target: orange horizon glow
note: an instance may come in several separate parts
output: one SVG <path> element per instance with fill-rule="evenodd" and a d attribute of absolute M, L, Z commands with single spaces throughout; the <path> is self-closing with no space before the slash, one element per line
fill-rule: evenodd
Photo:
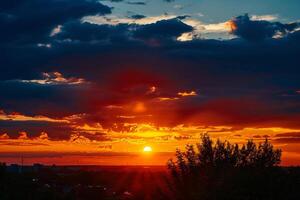
<path fill-rule="evenodd" d="M 40 132 L 34 134 L 24 128 L 14 135 L 8 132 L 0 130 L 0 161 L 19 162 L 20 153 L 26 153 L 28 163 L 41 162 L 49 164 L 78 164 L 91 165 L 95 164 L 106 165 L 165 165 L 168 159 L 173 156 L 177 148 L 184 149 L 186 144 L 195 144 L 199 142 L 201 133 L 208 133 L 213 140 L 219 139 L 229 141 L 233 143 L 242 144 L 251 139 L 260 144 L 267 136 L 275 147 L 283 150 L 283 165 L 300 165 L 300 143 L 293 139 L 300 137 L 300 128 L 285 123 L 291 118 L 277 118 L 273 121 L 267 119 L 263 122 L 255 117 L 239 112 L 240 107 L 248 113 L 254 109 L 264 110 L 266 106 L 254 101 L 238 101 L 230 99 L 221 99 L 208 102 L 201 107 L 189 107 L 189 102 L 200 97 L 195 90 L 174 90 L 173 94 L 160 93 L 160 88 L 152 83 L 137 90 L 150 98 L 139 98 L 135 95 L 130 99 L 123 102 L 107 103 L 99 112 L 95 111 L 94 116 L 84 113 L 55 118 L 47 116 L 37 115 L 29 116 L 16 112 L 8 113 L 0 110 L 0 120 L 18 123 L 44 123 L 55 124 L 54 130 L 44 130 L 44 127 L 39 127 Z M 55 132 L 57 127 L 66 127 L 68 132 Z M 186 102 L 187 110 L 181 109 L 180 105 Z M 60 134 L 65 134 L 69 137 L 60 138 Z"/>
<path fill-rule="evenodd" d="M 26 132 L 20 132 L 19 138 L 11 138 L 6 134 L 0 134 L 0 149 L 1 161 L 5 161 L 9 163 L 19 162 L 21 154 L 26 155 L 26 163 L 32 163 L 41 162 L 47 164 L 58 164 L 109 165 L 165 165 L 166 161 L 174 155 L 176 148 L 184 149 L 186 144 L 195 144 L 199 142 L 201 133 L 208 133 L 214 141 L 219 138 L 222 140 L 227 140 L 232 143 L 243 144 L 249 139 L 253 139 L 257 143 L 262 142 L 267 134 L 274 147 L 283 149 L 282 165 L 299 165 L 300 161 L 300 155 L 297 150 L 300 148 L 300 144 L 295 143 L 291 144 L 282 142 L 277 142 L 278 135 L 286 133 L 298 133 L 300 130 L 275 127 L 271 128 L 246 128 L 239 130 L 234 130 L 230 127 L 204 126 L 188 126 L 182 125 L 171 128 L 163 127 L 158 128 L 150 124 L 136 124 L 135 130 L 127 133 L 107 131 L 110 136 L 111 140 L 105 141 L 92 140 L 86 137 L 75 134 L 71 135 L 70 140 L 62 140 L 56 141 L 49 138 L 47 133 L 43 132 L 38 136 L 34 138 L 30 138 Z M 80 129 L 91 130 L 99 129 L 106 131 L 102 126 L 94 127 L 85 125 Z M 143 157 L 141 153 L 141 148 L 144 153 L 151 153 L 151 157 Z"/>

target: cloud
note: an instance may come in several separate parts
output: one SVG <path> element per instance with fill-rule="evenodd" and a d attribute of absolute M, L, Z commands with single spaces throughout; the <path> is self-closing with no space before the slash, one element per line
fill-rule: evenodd
<path fill-rule="evenodd" d="M 183 92 L 179 92 L 177 93 L 178 95 L 183 97 L 190 96 L 197 96 L 197 93 L 194 91 L 187 92 L 185 91 Z"/>
<path fill-rule="evenodd" d="M 277 134 L 276 137 L 297 137 L 295 138 L 299 137 L 300 139 L 300 132 L 289 132 L 285 133 Z"/>
<path fill-rule="evenodd" d="M 228 21 L 217 23 L 204 23 L 200 20 L 189 17 L 186 18 L 182 20 L 185 24 L 186 24 L 192 27 L 193 27 L 193 31 L 186 33 L 184 33 L 176 39 L 180 40 L 178 41 L 188 41 L 200 39 L 211 38 L 217 38 L 232 39 L 232 36 L 229 35 L 230 29 L 231 31 Z"/>
<path fill-rule="evenodd" d="M 146 2 L 140 1 L 127 1 L 126 3 L 130 5 L 144 5 L 142 6 L 146 5 Z"/>
<path fill-rule="evenodd" d="M 50 36 L 52 37 L 61 32 L 62 25 L 58 25 L 51 31 Z"/>
<path fill-rule="evenodd" d="M 299 144 L 300 142 L 300 138 L 276 138 L 278 139 L 274 139 L 273 142 L 283 144 L 296 144 L 294 143 Z"/>
<path fill-rule="evenodd" d="M 48 40 L 48 36 L 54 28 L 70 20 L 79 19 L 85 16 L 98 14 L 101 15 L 111 13 L 111 9 L 95 0 L 62 0 L 58 1 L 54 0 L 45 1 L 25 0 L 21 0 L 8 6 L 7 4 L 1 2 L 0 6 L 2 9 L 0 19 L 3 31 L 0 34 L 0 40 L 2 44 L 11 42 L 20 43 L 30 43 L 28 42 L 44 43 Z"/>
<path fill-rule="evenodd" d="M 247 40 L 254 41 L 259 41 L 275 37 L 283 37 L 290 33 L 294 30 L 300 25 L 297 23 L 284 24 L 279 22 L 270 22 L 258 17 L 255 17 L 251 19 L 250 18 L 248 14 L 245 15 L 236 17 L 229 21 L 231 28 L 231 33 Z"/>
<path fill-rule="evenodd" d="M 77 42 L 87 42 L 108 41 L 112 40 L 115 38 L 122 38 L 127 39 L 130 35 L 130 26 L 128 25 L 122 24 L 115 26 L 104 24 L 106 25 L 98 25 L 86 22 L 74 21 L 67 23 L 61 28 L 61 31 L 54 36 L 55 39 L 63 41 L 67 41 L 76 43 Z"/>
<path fill-rule="evenodd" d="M 60 122 L 38 121 L 34 121 L 30 120 L 26 121 L 18 121 L 4 120 L 0 120 L 0 133 L 5 133 L 11 138 L 18 138 L 20 133 L 26 133 L 26 135 L 22 134 L 22 138 L 34 138 L 39 136 L 42 132 L 46 132 L 51 140 L 61 140 L 69 138 L 72 133 L 73 133 L 74 129 L 70 127 L 71 126 L 67 123 Z"/>
<path fill-rule="evenodd" d="M 251 15 L 250 19 L 254 21 L 273 21 L 278 19 L 278 16 L 276 15 Z"/>
<path fill-rule="evenodd" d="M 168 20 L 176 18 L 178 18 L 178 16 L 176 15 L 162 14 L 164 15 L 152 16 L 146 16 L 142 18 L 140 17 L 137 19 L 131 17 L 127 18 L 115 16 L 116 15 L 97 16 L 88 16 L 83 18 L 82 21 L 100 25 L 103 24 L 113 25 L 124 24 L 131 24 L 144 25 L 156 23 L 156 22 L 164 20 Z"/>
<path fill-rule="evenodd" d="M 1 141 L 0 139 L 0 144 L 4 146 L 15 146 L 30 147 L 49 146 L 46 144 L 37 142 L 33 142 L 25 141 L 27 142 L 13 141 Z"/>
<path fill-rule="evenodd" d="M 0 135 L 0 140 L 7 139 L 9 139 L 9 135 L 6 133 L 4 133 Z"/>
<path fill-rule="evenodd" d="M 186 32 L 190 32 L 194 29 L 192 27 L 185 24 L 178 19 L 171 19 L 169 20 L 162 20 L 157 22 L 153 24 L 145 25 L 140 26 L 134 33 L 134 36 L 138 38 L 150 39 L 151 38 L 172 38 L 172 37 L 176 38 L 182 34 Z"/>
<path fill-rule="evenodd" d="M 138 14 L 136 14 L 129 17 L 132 19 L 138 20 L 146 18 L 146 16 Z"/>
<path fill-rule="evenodd" d="M 192 27 L 194 29 L 186 33 L 184 33 L 178 37 L 180 41 L 189 41 L 195 39 L 204 38 L 208 37 L 209 38 L 218 38 L 216 37 L 232 38 L 233 36 L 229 34 L 230 30 L 231 30 L 228 22 L 213 23 L 207 24 L 209 23 L 204 23 L 190 16 L 186 15 L 181 16 L 169 14 L 162 14 L 164 15 L 151 16 L 147 16 L 143 17 L 138 15 L 138 18 L 134 18 L 130 17 L 126 18 L 112 15 L 102 16 L 92 16 L 84 17 L 83 20 L 84 22 L 88 22 L 100 25 L 104 24 L 115 25 L 125 24 L 146 25 L 153 24 L 165 20 L 177 19 L 187 25 Z"/>
<path fill-rule="evenodd" d="M 53 72 L 49 73 L 45 72 L 41 75 L 45 78 L 44 79 L 36 80 L 16 80 L 25 83 L 32 83 L 44 85 L 57 85 L 59 84 L 74 85 L 87 83 L 84 79 L 80 78 L 76 78 L 72 77 L 70 78 L 66 78 L 59 72 Z"/>
<path fill-rule="evenodd" d="M 83 116 L 69 116 L 62 119 L 53 119 L 46 117 L 40 116 L 30 117 L 18 114 L 13 114 L 17 116 L 13 118 L 10 114 L 4 117 L 0 115 L 0 134 L 2 134 L 1 139 L 7 139 L 30 140 L 51 140 L 56 141 L 65 140 L 78 141 L 82 139 L 90 140 L 105 141 L 111 140 L 106 136 L 107 132 L 99 123 L 93 124 L 84 124 L 87 122 L 82 122 Z"/>
<path fill-rule="evenodd" d="M 28 5 L 3 5 L 5 16 L 1 16 L 5 23 L 17 25 L 21 19 L 26 21 L 26 27 L 33 21 L 32 28 L 23 28 L 12 34 L 21 34 L 1 41 L 0 107 L 7 112 L 0 114 L 0 131 L 10 137 L 15 138 L 19 136 L 19 132 L 25 131 L 29 139 L 38 136 L 44 131 L 51 140 L 67 140 L 71 137 L 78 142 L 97 140 L 104 142 L 111 140 L 126 140 L 127 132 L 148 130 L 147 134 L 158 130 L 163 127 L 171 129 L 181 124 L 188 126 L 230 126 L 226 131 L 241 130 L 246 127 L 280 127 L 299 128 L 299 97 L 296 93 L 299 89 L 299 50 L 300 36 L 295 25 L 276 22 L 269 16 L 243 16 L 235 18 L 228 23 L 226 20 L 210 24 L 205 23 L 188 16 L 167 15 L 151 16 L 119 17 L 109 14 L 111 9 L 95 1 L 77 1 L 66 5 L 67 13 L 56 2 L 69 2 L 65 1 L 49 1 L 45 5 L 37 4 L 42 8 L 47 5 L 53 13 L 46 12 L 49 16 L 35 10 L 29 13 Z M 229 34 L 233 25 L 236 27 L 228 39 L 208 39 L 205 34 Z M 139 127 L 138 124 L 150 124 L 152 128 Z M 166 139 L 165 135 L 158 135 L 159 140 Z M 17 19 L 7 13 L 17 13 Z M 279 33 L 285 36 L 274 39 Z M 177 139 L 187 138 L 177 134 Z M 198 98 L 183 98 L 191 95 Z M 258 44 L 259 39 L 265 41 Z M 197 91 L 201 91 L 201 95 L 197 95 Z"/>
<path fill-rule="evenodd" d="M 94 156 L 93 161 L 105 158 L 131 158 L 132 154 L 128 153 L 119 154 L 115 152 L 129 151 L 138 152 L 146 143 L 164 151 L 173 151 L 177 147 L 182 147 L 187 143 L 197 143 L 200 133 L 210 133 L 214 139 L 218 137 L 239 142 L 252 138 L 259 142 L 266 135 L 278 146 L 298 152 L 300 121 L 299 70 L 300 34 L 298 22 L 282 23 L 277 15 L 248 15 L 208 23 L 200 20 L 199 15 L 158 14 L 153 16 L 144 16 L 143 10 L 138 14 L 124 11 L 124 16 L 119 16 L 120 12 L 93 0 L 20 0 L 16 1 L 0 1 L 0 22 L 2 26 L 0 37 L 0 108 L 6 111 L 0 112 L 0 156 L 19 156 L 21 152 L 31 152 L 23 155 L 35 158 L 47 155 L 46 162 L 50 162 L 50 157 L 65 159 L 64 155 L 77 156 Z M 122 1 L 123 8 L 140 8 L 146 9 L 144 1 Z M 174 3 L 166 6 L 175 11 L 183 7 Z M 110 2 L 122 2 L 114 0 Z"/>
<path fill-rule="evenodd" d="M 283 132 L 285 133 L 276 134 L 274 138 L 274 142 L 282 144 L 291 144 L 300 143 L 300 132 Z"/>
<path fill-rule="evenodd" d="M 180 10 L 184 8 L 184 6 L 179 4 L 177 4 L 173 6 L 175 9 L 179 9 Z"/>
<path fill-rule="evenodd" d="M 125 0 L 99 0 L 101 1 L 105 1 L 118 2 L 123 2 Z"/>
<path fill-rule="evenodd" d="M 179 123 L 210 124 L 216 125 L 249 126 L 261 125 L 270 126 L 297 126 L 297 111 L 299 107 L 296 97 L 284 97 L 287 104 L 281 104 L 282 99 L 278 92 L 297 85 L 298 79 L 294 74 L 298 73 L 296 54 L 298 47 L 291 45 L 289 38 L 284 39 L 271 41 L 259 47 L 240 41 L 197 40 L 180 43 L 173 40 L 166 42 L 160 47 L 150 47 L 144 44 L 129 41 L 121 45 L 115 44 L 103 45 L 103 43 L 88 44 L 88 50 L 84 48 L 85 42 L 70 43 L 62 48 L 77 50 L 68 55 L 59 55 L 64 58 L 58 66 L 65 74 L 75 74 L 70 77 L 82 77 L 92 83 L 87 86 L 83 84 L 39 84 L 7 81 L 0 83 L 1 89 L 1 107 L 33 115 L 41 115 L 45 112 L 51 116 L 58 117 L 81 113 L 88 113 L 87 122 L 99 122 L 106 128 L 112 127 L 114 123 L 121 124 L 127 122 L 132 122 L 132 119 L 119 118 L 116 116 L 135 116 L 133 106 L 137 102 L 143 102 L 147 110 L 134 119 L 139 122 L 150 122 L 162 126 L 175 126 Z M 194 88 L 201 90 L 201 96 L 194 98 L 178 98 L 178 91 L 189 92 Z M 250 106 L 259 108 L 259 113 L 251 115 L 252 111 L 246 108 Z M 217 99 L 232 99 L 228 103 L 215 103 Z M 286 85 L 277 80 L 293 80 L 292 85 Z M 250 101 L 244 105 L 243 101 L 237 101 L 242 97 Z M 149 87 L 156 86 L 155 92 L 149 93 Z M 106 109 L 107 105 L 121 108 L 119 109 Z M 286 67 L 284 72 L 280 68 L 284 63 Z M 273 88 L 274 83 L 279 87 L 275 91 Z M 243 108 L 240 112 L 235 108 L 239 106 Z M 64 79 L 69 80 L 68 76 L 64 75 Z M 217 104 L 212 107 L 209 102 Z M 260 100 L 252 99 L 258 96 Z M 36 78 L 28 80 L 41 80 Z M 75 54 L 80 57 L 71 56 Z M 272 73 L 272 77 L 267 75 Z M 76 49 L 78 44 L 80 48 Z"/>
<path fill-rule="evenodd" d="M 114 42 L 133 40 L 147 40 L 151 39 L 164 40 L 175 39 L 184 32 L 188 32 L 192 30 L 191 27 L 183 23 L 177 18 L 173 18 L 165 20 L 161 20 L 156 22 L 159 18 L 155 19 L 146 18 L 136 19 L 124 19 L 123 18 L 124 22 L 128 22 L 131 24 L 126 24 L 122 23 L 122 19 L 116 19 L 116 22 L 111 21 L 107 24 L 99 24 L 102 19 L 105 23 L 107 19 L 103 18 L 92 19 L 86 18 L 82 22 L 78 21 L 74 21 L 66 24 L 62 27 L 59 33 L 55 34 L 54 38 L 62 41 L 79 42 L 77 41 L 84 42 Z M 154 21 L 154 23 L 151 23 L 151 20 Z M 135 23 L 142 23 L 139 25 Z"/>
<path fill-rule="evenodd" d="M 63 119 L 54 119 L 44 116 L 26 116 L 19 113 L 14 113 L 8 114 L 3 111 L 0 110 L 0 120 L 9 121 L 30 121 L 49 122 L 64 123 L 68 123 L 68 121 Z"/>

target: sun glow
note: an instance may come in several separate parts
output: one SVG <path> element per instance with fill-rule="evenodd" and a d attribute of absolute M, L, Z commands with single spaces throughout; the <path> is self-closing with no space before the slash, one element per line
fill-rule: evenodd
<path fill-rule="evenodd" d="M 144 103 L 142 102 L 137 102 L 134 106 L 133 111 L 137 113 L 141 113 L 146 111 L 147 109 Z"/>
<path fill-rule="evenodd" d="M 152 147 L 148 146 L 145 146 L 143 150 L 145 152 L 152 152 Z"/>

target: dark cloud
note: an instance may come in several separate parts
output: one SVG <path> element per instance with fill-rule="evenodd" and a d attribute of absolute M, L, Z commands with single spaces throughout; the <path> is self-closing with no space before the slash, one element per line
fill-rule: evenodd
<path fill-rule="evenodd" d="M 80 112 L 84 112 L 86 110 L 82 103 L 82 94 L 88 89 L 88 85 L 43 85 L 35 83 L 25 83 L 13 81 L 5 81 L 0 83 L 0 89 L 1 93 L 0 98 L 0 107 L 8 111 L 17 111 L 25 114 L 32 115 L 38 114 L 39 115 L 44 115 L 45 111 L 49 116 L 58 116 L 60 117 Z M 67 105 L 62 102 L 69 102 Z"/>
<path fill-rule="evenodd" d="M 50 35 L 54 28 L 67 22 L 80 19 L 85 16 L 98 14 L 101 15 L 111 13 L 111 8 L 108 7 L 101 4 L 95 0 L 46 0 L 15 0 L 8 3 L 1 1 L 0 6 L 0 21 L 2 29 L 0 33 L 0 49 L 1 55 L 0 59 L 1 71 L 5 71 L 5 73 L 1 73 L 0 78 L 7 80 L 15 78 L 19 79 L 36 77 L 40 74 L 45 63 L 49 63 L 49 61 L 57 58 L 57 52 L 51 50 L 53 40 Z M 38 70 L 39 67 L 41 71 Z"/>
<path fill-rule="evenodd" d="M 235 18 L 230 21 L 232 29 L 232 33 L 238 36 L 247 40 L 254 41 L 259 41 L 271 38 L 277 35 L 280 36 L 284 36 L 296 29 L 300 25 L 297 23 L 293 23 L 285 24 L 278 22 L 271 22 L 263 20 L 251 20 L 248 14 L 247 14 L 243 16 L 239 16 Z"/>
<path fill-rule="evenodd" d="M 107 1 L 116 2 L 123 2 L 125 0 L 109 0 Z M 106 0 L 104 0 L 104 1 L 105 1 Z"/>
<path fill-rule="evenodd" d="M 193 30 L 192 27 L 189 26 L 180 21 L 177 17 L 173 19 L 159 21 L 152 24 L 142 25 L 130 24 L 108 25 L 107 24 L 101 25 L 93 24 L 86 22 L 74 21 L 67 23 L 62 27 L 61 32 L 55 35 L 55 39 L 62 40 L 70 40 L 70 42 L 95 42 L 99 41 L 106 42 L 120 42 L 120 41 L 124 42 L 129 41 L 133 39 L 145 40 L 154 39 L 162 41 L 174 40 L 183 33 Z"/>
<path fill-rule="evenodd" d="M 53 0 L 18 0 L 10 4 L 2 2 L 0 4 L 1 15 L 0 16 L 0 21 L 2 26 L 2 30 L 0 34 L 0 39 L 2 44 L 13 43 L 46 42 L 48 37 L 52 30 L 54 28 L 58 25 L 63 24 L 67 21 L 81 18 L 86 15 L 107 14 L 111 12 L 110 8 L 101 4 L 95 0 L 59 0 L 61 1 Z"/>
<path fill-rule="evenodd" d="M 196 124 L 226 125 L 241 126 L 272 126 L 297 127 L 299 109 L 298 96 L 283 96 L 285 90 L 296 90 L 299 83 L 297 53 L 299 49 L 297 45 L 297 32 L 283 39 L 273 40 L 263 44 L 255 45 L 236 40 L 228 41 L 202 40 L 182 43 L 171 40 L 167 37 L 162 46 L 151 47 L 146 44 L 129 40 L 121 44 L 116 42 L 107 44 L 100 42 L 103 38 L 110 37 L 107 33 L 96 39 L 88 35 L 73 36 L 71 32 L 77 32 L 66 27 L 62 31 L 61 36 L 57 35 L 56 39 L 63 40 L 63 36 L 67 34 L 78 42 L 70 42 L 61 46 L 64 50 L 63 59 L 54 64 L 55 70 L 60 71 L 67 76 L 81 77 L 94 83 L 90 86 L 70 85 L 41 85 L 9 81 L 10 82 L 2 82 L 1 108 L 12 111 L 16 110 L 26 114 L 46 114 L 52 116 L 63 116 L 80 113 L 88 113 L 89 117 L 84 120 L 88 122 L 101 122 L 107 129 L 116 122 L 124 123 L 131 119 L 119 119 L 115 116 L 128 114 L 127 110 L 112 112 L 104 108 L 110 105 L 123 105 L 138 100 L 147 101 L 160 96 L 175 96 L 179 90 L 199 89 L 201 97 L 183 101 L 174 101 L 174 103 L 148 104 L 154 111 L 150 111 L 135 119 L 141 122 L 152 122 L 157 124 L 174 126 L 180 123 L 191 121 Z M 153 96 L 146 95 L 148 87 L 155 85 L 160 91 Z M 102 32 L 102 26 L 88 24 L 75 23 L 79 30 L 90 25 L 97 30 L 98 27 Z M 143 116 L 152 114 L 154 119 Z M 215 117 L 209 118 L 210 113 L 214 113 Z M 243 97 L 249 101 L 239 101 Z M 92 39 L 96 43 L 89 43 Z M 51 51 L 58 51 L 54 47 Z M 287 66 L 282 70 L 282 65 Z M 225 98 L 230 100 L 221 101 Z"/>
<path fill-rule="evenodd" d="M 120 3 L 121 2 L 131 5 L 146 5 L 146 2 L 144 1 L 133 1 L 119 0 L 99 0 L 102 1 L 108 1 L 116 3 Z"/>
<path fill-rule="evenodd" d="M 56 118 L 85 113 L 84 117 L 77 121 L 76 125 L 99 123 L 110 130 L 131 131 L 132 127 L 124 126 L 129 122 L 152 123 L 158 126 L 175 126 L 181 123 L 203 125 L 230 125 L 238 128 L 249 127 L 277 127 L 299 128 L 300 96 L 297 92 L 300 88 L 299 72 L 300 32 L 295 30 L 296 24 L 283 24 L 279 22 L 253 21 L 247 15 L 238 17 L 232 20 L 234 27 L 233 34 L 247 40 L 247 42 L 239 38 L 231 40 L 218 40 L 196 39 L 181 43 L 175 39 L 182 34 L 194 29 L 181 21 L 184 17 L 159 21 L 148 25 L 126 24 L 111 25 L 103 24 L 93 24 L 79 20 L 84 16 L 109 13 L 111 9 L 95 1 L 71 0 L 61 1 L 14 1 L 10 4 L 1 1 L 1 14 L 0 19 L 4 27 L 1 33 L 0 46 L 1 53 L 0 60 L 0 109 L 10 112 L 16 111 L 29 116 L 41 115 Z M 29 136 L 37 136 L 42 131 L 48 132 L 50 138 L 59 139 L 67 139 L 74 130 L 70 125 L 46 122 L 0 121 L 0 130 L 16 138 L 19 131 L 27 131 Z M 38 84 L 29 80 L 40 80 L 42 72 L 60 72 L 65 77 L 76 77 L 85 79 L 90 84 Z M 94 135 L 81 131 L 85 137 L 101 140 L 108 140 L 100 131 Z M 198 96 L 188 97 L 178 97 L 177 92 L 196 90 Z M 146 109 L 142 113 L 136 112 L 135 106 L 137 101 L 144 102 Z M 57 25 L 61 25 L 60 30 L 50 38 L 50 33 Z M 285 36 L 281 38 L 272 39 L 278 33 Z M 131 116 L 121 118 L 117 116 Z M 38 46 L 38 43 L 46 44 Z"/>
<path fill-rule="evenodd" d="M 130 16 L 130 18 L 135 19 L 142 19 L 146 17 L 146 16 L 138 14 L 137 14 Z"/>
<path fill-rule="evenodd" d="M 134 36 L 138 38 L 146 39 L 157 38 L 175 38 L 186 32 L 189 32 L 193 30 L 192 26 L 187 25 L 179 20 L 180 19 L 174 18 L 176 19 L 166 20 L 162 20 L 155 23 L 154 24 L 146 25 L 139 26 L 137 30 L 135 31 Z"/>
<path fill-rule="evenodd" d="M 130 5 L 144 5 L 142 6 L 146 5 L 146 2 L 140 1 L 127 1 L 126 3 Z"/>
<path fill-rule="evenodd" d="M 34 138 L 39 136 L 42 132 L 46 132 L 48 135 L 50 139 L 55 140 L 63 140 L 61 139 L 67 140 L 74 131 L 68 124 L 64 123 L 47 122 L 43 121 L 18 121 L 0 120 L 0 133 L 6 133 L 12 138 L 16 138 L 18 137 L 20 132 L 26 132 L 28 137 L 30 138 Z"/>
<path fill-rule="evenodd" d="M 62 29 L 62 31 L 55 36 L 55 38 L 61 40 L 65 40 L 69 39 L 74 42 L 78 41 L 83 42 L 103 41 L 108 40 L 113 40 L 119 38 L 124 38 L 124 40 L 128 39 L 130 35 L 130 33 L 129 29 L 130 25 L 123 24 L 115 26 L 111 25 L 99 25 L 93 24 L 86 22 L 83 23 L 79 21 L 71 21 L 73 22 L 66 23 Z"/>

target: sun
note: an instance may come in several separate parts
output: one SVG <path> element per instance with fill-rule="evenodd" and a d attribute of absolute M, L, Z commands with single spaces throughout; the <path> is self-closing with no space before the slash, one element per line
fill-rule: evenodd
<path fill-rule="evenodd" d="M 152 147 L 148 146 L 145 146 L 143 150 L 145 152 L 152 152 Z"/>

